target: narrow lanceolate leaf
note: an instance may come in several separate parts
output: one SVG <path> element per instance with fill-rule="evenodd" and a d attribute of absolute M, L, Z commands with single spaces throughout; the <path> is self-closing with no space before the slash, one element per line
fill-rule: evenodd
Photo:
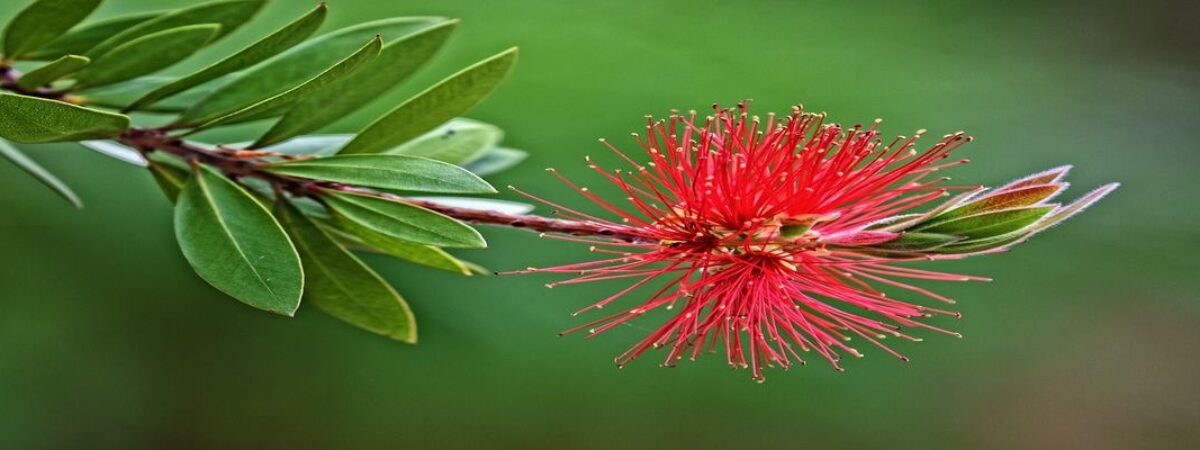
<path fill-rule="evenodd" d="M 123 109 L 150 91 L 171 83 L 177 78 L 160 76 L 146 76 L 116 84 L 88 89 L 73 94 L 72 98 L 80 104 L 118 109 Z M 141 112 L 178 113 L 183 112 L 218 88 L 225 83 L 229 82 L 231 77 L 227 76 L 212 81 L 142 108 Z"/>
<path fill-rule="evenodd" d="M 497 147 L 488 151 L 483 155 L 477 159 L 461 165 L 466 169 L 482 177 L 498 173 L 509 169 L 516 166 L 528 157 L 528 153 L 524 151 L 502 147 Z"/>
<path fill-rule="evenodd" d="M 164 99 L 227 74 L 249 67 L 298 44 L 306 39 L 320 26 L 326 15 L 327 8 L 323 2 L 308 13 L 272 34 L 234 54 L 191 75 L 176 80 L 150 92 L 127 107 L 126 110 L 138 110 Z"/>
<path fill-rule="evenodd" d="M 118 17 L 77 27 L 58 38 L 34 50 L 25 53 L 24 58 L 44 60 L 49 59 L 55 59 L 64 55 L 72 54 L 83 55 L 96 45 L 114 35 L 148 20 L 161 16 L 163 12 L 150 12 Z"/>
<path fill-rule="evenodd" d="M 365 251 L 389 256 L 422 265 L 462 275 L 469 275 L 470 271 L 463 262 L 440 248 L 428 245 L 412 243 L 381 234 L 358 228 L 352 233 L 337 229 L 335 225 L 331 224 L 324 229 L 337 240 L 353 250 Z"/>
<path fill-rule="evenodd" d="M 465 112 L 478 103 L 494 90 L 510 71 L 516 60 L 518 50 L 513 48 L 482 61 L 459 72 L 408 100 L 367 127 L 340 152 L 347 154 L 360 153 L 378 153 L 397 146 Z"/>
<path fill-rule="evenodd" d="M 87 50 L 86 55 L 96 60 L 118 47 L 143 36 L 178 27 L 200 24 L 217 24 L 221 26 L 212 41 L 222 38 L 248 22 L 265 4 L 266 0 L 229 0 L 210 2 L 164 14 L 129 27 L 111 36 Z"/>
<path fill-rule="evenodd" d="M 77 208 L 82 208 L 82 203 L 78 196 L 61 180 L 6 141 L 0 139 L 0 155 L 32 176 Z"/>
<path fill-rule="evenodd" d="M 429 201 L 453 207 L 499 212 L 507 214 L 526 214 L 533 210 L 534 206 L 529 204 L 504 200 L 485 198 L 463 197 L 427 196 L 413 196 L 412 199 Z"/>
<path fill-rule="evenodd" d="M 342 29 L 316 37 L 294 47 L 261 64 L 247 70 L 234 81 L 223 86 L 185 112 L 178 121 L 182 124 L 198 124 L 238 110 L 289 90 L 323 72 L 374 37 L 379 36 L 387 43 L 444 20 L 440 18 L 417 17 L 413 18 L 397 18 L 366 23 Z"/>
<path fill-rule="evenodd" d="M 909 251 L 913 252 L 922 251 L 926 251 L 934 249 L 963 240 L 963 237 L 954 235 L 947 234 L 914 232 L 904 232 L 896 239 L 875 245 L 876 248 L 898 251 Z"/>
<path fill-rule="evenodd" d="M 275 208 L 275 213 L 292 238 L 300 255 L 306 276 L 304 299 L 332 316 L 366 330 L 394 339 L 414 344 L 417 340 L 416 325 L 412 312 L 402 297 L 380 276 L 323 230 L 285 201 L 279 201 Z"/>
<path fill-rule="evenodd" d="M 929 225 L 960 217 L 986 212 L 1034 205 L 1052 198 L 1057 194 L 1068 187 L 1069 183 L 1058 183 L 1046 185 L 1035 185 L 1004 191 L 998 191 L 971 201 L 961 206 L 952 209 L 936 217 Z"/>
<path fill-rule="evenodd" d="M 349 76 L 362 68 L 370 61 L 378 55 L 382 45 L 381 39 L 377 36 L 356 52 L 332 67 L 304 83 L 289 90 L 224 116 L 219 117 L 194 127 L 192 133 L 217 126 L 233 124 L 265 118 L 281 113 L 282 109 L 342 78 Z"/>
<path fill-rule="evenodd" d="M 119 134 L 129 126 L 129 117 L 122 115 L 96 110 L 58 101 L 0 92 L 0 138 L 22 143 L 35 143 L 73 141 L 110 138 Z"/>
<path fill-rule="evenodd" d="M 487 244 L 477 231 L 459 221 L 430 210 L 398 201 L 387 200 L 380 198 L 337 192 L 328 192 L 323 198 L 336 215 L 342 228 L 353 233 L 358 229 L 382 234 L 409 242 L 449 247 L 483 248 Z"/>
<path fill-rule="evenodd" d="M 152 175 L 155 181 L 169 201 L 173 204 L 177 202 L 179 194 L 187 184 L 190 174 L 182 169 L 155 161 L 148 161 L 148 168 Z"/>
<path fill-rule="evenodd" d="M 1038 232 L 1055 225 L 1077 214 L 1093 204 L 1097 202 L 1119 187 L 1121 183 L 1109 183 L 1088 193 L 1067 205 L 1059 208 L 1047 215 L 1033 227 L 1033 232 Z"/>
<path fill-rule="evenodd" d="M 973 239 L 977 239 L 997 236 L 1022 229 L 1034 223 L 1058 207 L 1058 205 L 1052 204 L 1040 206 L 1024 207 L 983 213 L 959 218 L 928 227 L 920 226 L 915 228 L 916 231 L 957 235 Z"/>
<path fill-rule="evenodd" d="M 207 44 L 216 34 L 220 26 L 216 24 L 202 24 L 185 26 L 162 31 L 143 36 L 117 47 L 87 67 L 76 75 L 76 88 L 110 85 L 152 73 L 170 66 L 192 55 Z"/>
<path fill-rule="evenodd" d="M 57 80 L 75 73 L 82 69 L 90 62 L 89 58 L 76 55 L 66 55 L 59 59 L 41 66 L 22 75 L 16 84 L 20 87 L 27 90 L 33 90 L 49 84 Z"/>
<path fill-rule="evenodd" d="M 994 192 L 1002 192 L 1031 186 L 1058 183 L 1066 176 L 1073 166 L 1069 165 L 1064 165 L 1033 174 L 1023 177 L 1001 186 L 995 189 Z"/>
<path fill-rule="evenodd" d="M 496 146 L 503 138 L 503 131 L 493 125 L 469 119 L 457 118 L 399 146 L 383 153 L 389 153 L 424 157 L 458 165 L 466 164 L 481 157 Z"/>
<path fill-rule="evenodd" d="M 291 241 L 273 216 L 249 193 L 217 172 L 207 168 L 198 168 L 180 193 L 175 211 L 176 236 L 185 257 L 199 276 L 219 290 L 251 306 L 291 317 L 299 305 L 304 279 L 298 255 Z"/>
<path fill-rule="evenodd" d="M 379 55 L 368 68 L 304 99 L 288 111 L 286 115 L 255 143 L 255 147 L 273 144 L 323 127 L 361 108 L 393 88 L 427 62 L 447 40 L 457 23 L 453 19 L 387 43 Z"/>
<path fill-rule="evenodd" d="M 138 150 L 110 140 L 89 140 L 79 142 L 80 145 L 104 155 L 125 163 L 143 167 L 148 165 L 147 160 Z"/>
<path fill-rule="evenodd" d="M 269 172 L 306 178 L 331 181 L 374 188 L 409 191 L 452 193 L 495 193 L 494 189 L 479 177 L 457 166 L 424 158 L 395 155 L 344 155 L 321 158 L 317 158 L 279 163 L 266 168 Z"/>
<path fill-rule="evenodd" d="M 9 59 L 20 59 L 24 54 L 58 38 L 84 19 L 99 6 L 100 0 L 37 0 L 18 13 L 8 24 L 4 33 L 3 53 Z"/>

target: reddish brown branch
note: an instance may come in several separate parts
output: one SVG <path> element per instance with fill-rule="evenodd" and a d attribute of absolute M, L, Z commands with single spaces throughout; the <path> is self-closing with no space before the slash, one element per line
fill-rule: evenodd
<path fill-rule="evenodd" d="M 576 221 L 550 218 L 534 215 L 511 214 L 495 211 L 466 208 L 448 205 L 434 201 L 415 199 L 359 187 L 326 181 L 312 180 L 276 174 L 262 170 L 263 161 L 256 158 L 245 158 L 243 152 L 205 149 L 169 135 L 164 130 L 132 128 L 121 135 L 118 140 L 145 153 L 160 151 L 216 169 L 233 178 L 248 177 L 260 179 L 272 184 L 276 188 L 297 195 L 317 198 L 328 191 L 337 191 L 390 199 L 426 208 L 466 222 L 525 229 L 537 232 L 584 236 L 594 236 L 628 242 L 647 241 L 643 237 L 622 226 L 586 221 Z"/>

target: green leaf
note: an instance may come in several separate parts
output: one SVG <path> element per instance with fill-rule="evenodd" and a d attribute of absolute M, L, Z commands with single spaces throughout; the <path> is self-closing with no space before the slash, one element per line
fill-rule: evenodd
<path fill-rule="evenodd" d="M 984 213 L 962 217 L 931 226 L 918 226 L 914 230 L 929 233 L 937 233 L 958 235 L 974 239 L 987 238 L 1004 234 L 1021 229 L 1032 224 L 1059 206 L 1051 204 L 1047 205 L 1015 208 Z"/>
<path fill-rule="evenodd" d="M 158 32 L 179 27 L 200 24 L 217 24 L 221 26 L 211 41 L 216 41 L 244 25 L 265 5 L 266 0 L 230 0 L 210 2 L 170 12 L 129 27 L 113 35 L 86 51 L 86 55 L 96 60 L 118 47 L 141 37 Z"/>
<path fill-rule="evenodd" d="M 461 165 L 466 169 L 482 177 L 505 171 L 517 165 L 528 157 L 528 153 L 520 150 L 501 147 L 497 147 L 492 149 L 477 159 Z"/>
<path fill-rule="evenodd" d="M 110 85 L 152 73 L 170 66 L 187 58 L 206 45 L 218 32 L 220 25 L 214 24 L 203 24 L 178 27 L 145 35 L 115 48 L 94 62 L 76 75 L 76 88 Z"/>
<path fill-rule="evenodd" d="M 77 142 L 82 146 L 119 161 L 138 166 L 143 167 L 147 166 L 147 161 L 138 150 L 110 140 L 89 140 Z"/>
<path fill-rule="evenodd" d="M 163 99 L 187 90 L 222 76 L 254 65 L 304 41 L 320 26 L 326 15 L 327 7 L 322 2 L 313 10 L 272 34 L 234 54 L 199 71 L 153 90 L 126 108 L 126 110 L 136 110 L 141 109 Z"/>
<path fill-rule="evenodd" d="M 396 155 L 344 155 L 279 163 L 266 167 L 268 172 L 319 180 L 325 180 L 354 185 L 384 189 L 409 191 L 455 193 L 492 193 L 496 192 L 489 184 L 477 176 L 457 166 L 424 158 Z"/>
<path fill-rule="evenodd" d="M 341 152 L 346 154 L 361 153 L 378 153 L 395 147 L 467 111 L 490 94 L 507 75 L 516 61 L 517 49 L 512 48 L 473 65 L 443 80 L 434 86 L 414 96 L 361 131 Z"/>
<path fill-rule="evenodd" d="M 248 192 L 212 169 L 201 167 L 194 172 L 180 194 L 175 211 L 176 236 L 185 257 L 200 277 L 222 292 L 254 307 L 291 317 L 299 306 L 304 279 L 299 257 L 290 240 L 274 217 Z"/>
<path fill-rule="evenodd" d="M 1006 191 L 997 191 L 970 201 L 964 205 L 958 206 L 937 216 L 923 225 L 930 226 L 960 217 L 993 211 L 1034 205 L 1047 200 L 1068 187 L 1068 183 L 1026 186 Z"/>
<path fill-rule="evenodd" d="M 255 148 L 280 142 L 295 136 L 318 129 L 344 117 L 383 95 L 413 73 L 433 56 L 448 38 L 458 21 L 447 21 L 403 37 L 397 41 L 387 43 L 378 58 L 371 62 L 370 67 L 308 97 L 290 109 L 285 116 L 255 143 Z"/>
<path fill-rule="evenodd" d="M 35 178 L 47 187 L 54 191 L 67 201 L 77 208 L 82 208 L 82 203 L 78 196 L 62 181 L 36 162 L 26 156 L 25 154 L 5 140 L 0 140 L 0 155 Z"/>
<path fill-rule="evenodd" d="M 284 92 L 316 76 L 360 47 L 363 43 L 378 35 L 388 43 L 445 19 L 437 18 L 395 18 L 361 24 L 319 36 L 294 47 L 248 70 L 244 74 L 194 105 L 179 120 L 179 124 L 198 124 L 241 109 Z"/>
<path fill-rule="evenodd" d="M 37 0 L 19 12 L 8 24 L 5 30 L 3 52 L 8 59 L 18 59 L 25 53 L 38 48 L 61 36 L 92 13 L 99 6 L 100 0 Z"/>
<path fill-rule="evenodd" d="M 898 238 L 884 243 L 872 245 L 871 247 L 897 251 L 926 251 L 934 249 L 963 240 L 963 237 L 955 235 L 935 233 L 911 232 L 904 232 Z"/>
<path fill-rule="evenodd" d="M 59 59 L 39 67 L 24 74 L 18 79 L 17 84 L 21 88 L 32 91 L 49 84 L 57 80 L 75 73 L 82 69 L 90 62 L 89 58 L 76 55 L 66 55 Z"/>
<path fill-rule="evenodd" d="M 377 36 L 360 49 L 324 72 L 296 87 L 227 115 L 222 116 L 196 126 L 188 134 L 223 125 L 227 125 L 256 120 L 280 114 L 287 107 L 338 80 L 348 76 L 363 68 L 370 61 L 378 55 L 382 45 L 381 38 Z"/>
<path fill-rule="evenodd" d="M 22 143 L 37 143 L 109 138 L 117 135 L 129 127 L 129 117 L 83 107 L 59 101 L 0 92 L 0 138 Z"/>
<path fill-rule="evenodd" d="M 167 198 L 172 204 L 176 203 L 180 193 L 186 185 L 190 176 L 188 172 L 179 168 L 148 159 L 148 168 L 156 182 Z"/>
<path fill-rule="evenodd" d="M 118 109 L 122 109 L 150 91 L 173 82 L 177 78 L 156 76 L 147 76 L 138 78 L 117 84 L 84 90 L 72 96 L 77 101 L 82 104 Z M 231 81 L 229 77 L 224 77 L 211 81 L 200 87 L 195 88 L 143 108 L 142 111 L 161 113 L 178 113 L 186 110 L 222 85 Z"/>
<path fill-rule="evenodd" d="M 398 147 L 388 150 L 383 153 L 425 157 L 458 165 L 466 164 L 481 157 L 498 144 L 503 138 L 503 131 L 493 125 L 468 119 L 456 118 L 415 139 L 409 141 Z"/>
<path fill-rule="evenodd" d="M 163 15 L 163 12 L 152 12 L 119 17 L 90 24 L 73 29 L 60 37 L 35 50 L 25 53 L 24 58 L 41 60 L 55 59 L 64 55 L 72 54 L 83 55 L 98 44 L 114 35 L 139 24 Z"/>
<path fill-rule="evenodd" d="M 336 215 L 342 228 L 359 236 L 355 230 L 360 228 L 410 242 L 449 247 L 486 248 L 486 243 L 477 231 L 463 223 L 433 211 L 399 201 L 387 200 L 381 198 L 330 191 L 322 197 L 325 202 Z"/>
<path fill-rule="evenodd" d="M 324 228 L 339 241 L 354 250 L 359 250 L 386 255 L 429 267 L 463 275 L 469 275 L 470 271 L 461 261 L 440 248 L 428 245 L 412 243 L 381 234 L 358 228 L 352 233 L 337 229 L 333 223 Z"/>
<path fill-rule="evenodd" d="M 402 297 L 380 276 L 323 230 L 284 200 L 276 203 L 275 213 L 291 236 L 301 257 L 306 275 L 304 299 L 334 317 L 366 330 L 408 343 L 415 343 L 417 339 L 416 324 L 412 312 Z"/>

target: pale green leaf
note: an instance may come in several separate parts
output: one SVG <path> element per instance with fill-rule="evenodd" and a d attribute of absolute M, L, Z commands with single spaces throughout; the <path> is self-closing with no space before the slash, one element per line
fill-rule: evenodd
<path fill-rule="evenodd" d="M 329 191 L 322 198 L 335 214 L 342 228 L 353 233 L 359 228 L 410 242 L 448 247 L 458 247 L 477 248 L 485 247 L 486 243 L 477 231 L 463 223 L 439 213 L 403 202 L 361 195 Z"/>
<path fill-rule="evenodd" d="M 490 175 L 504 171 L 516 166 L 528 157 L 528 153 L 524 151 L 502 147 L 495 147 L 488 151 L 482 156 L 461 166 L 466 169 L 482 177 Z"/>
<path fill-rule="evenodd" d="M 284 117 L 256 142 L 255 147 L 278 143 L 298 135 L 315 130 L 342 118 L 378 98 L 408 77 L 432 57 L 448 38 L 458 21 L 447 21 L 403 37 L 396 41 L 387 42 L 380 54 L 367 68 L 305 99 L 290 109 Z"/>
<path fill-rule="evenodd" d="M 24 54 L 56 39 L 82 21 L 99 6 L 101 0 L 37 0 L 30 4 L 16 15 L 5 28 L 3 51 L 5 56 L 10 59 L 20 59 Z"/>
<path fill-rule="evenodd" d="M 22 152 L 5 140 L 0 140 L 0 155 L 42 183 L 77 208 L 82 208 L 82 203 L 78 196 L 62 181 L 39 164 L 28 157 Z"/>
<path fill-rule="evenodd" d="M 300 156 L 308 155 L 325 156 L 332 155 L 354 136 L 349 134 L 333 134 L 329 135 L 313 135 L 297 137 L 281 143 L 259 148 L 257 150 Z M 234 146 L 241 148 L 250 148 L 253 143 L 247 142 Z"/>
<path fill-rule="evenodd" d="M 282 53 L 248 70 L 234 81 L 225 85 L 189 109 L 178 121 L 182 124 L 199 124 L 246 107 L 285 92 L 323 72 L 374 37 L 379 36 L 387 43 L 445 20 L 440 18 L 417 17 L 413 18 L 396 18 L 366 23 L 342 29 L 313 38 Z"/>
<path fill-rule="evenodd" d="M 420 200 L 424 200 L 448 206 L 470 209 L 497 212 L 507 214 L 525 214 L 530 212 L 534 209 L 533 205 L 517 202 L 487 198 L 461 197 L 427 196 L 414 196 L 409 198 Z"/>
<path fill-rule="evenodd" d="M 299 306 L 304 279 L 299 257 L 292 243 L 275 218 L 249 193 L 217 172 L 207 168 L 198 168 L 180 193 L 175 210 L 176 236 L 185 257 L 200 277 L 222 292 L 254 307 L 287 316 L 292 316 Z"/>
<path fill-rule="evenodd" d="M 0 138 L 22 143 L 38 143 L 110 138 L 119 134 L 129 126 L 129 118 L 126 116 L 83 107 L 59 101 L 0 92 Z"/>
<path fill-rule="evenodd" d="M 75 88 L 91 87 L 109 85 L 132 79 L 161 70 L 187 58 L 206 45 L 216 34 L 219 28 L 218 24 L 202 24 L 185 26 L 166 30 L 146 35 L 117 47 L 75 75 L 76 83 Z"/>
<path fill-rule="evenodd" d="M 305 302 L 311 303 L 332 316 L 368 331 L 408 343 L 415 343 L 417 339 L 415 319 L 406 302 L 385 280 L 323 230 L 284 200 L 276 203 L 275 213 L 292 238 L 300 255 L 306 276 L 306 284 L 303 296 Z"/>
<path fill-rule="evenodd" d="M 254 65 L 304 41 L 320 26 L 326 15 L 327 8 L 323 2 L 308 13 L 270 35 L 234 54 L 199 71 L 153 90 L 126 108 L 126 110 L 135 110 L 142 109 L 161 100 L 205 83 L 222 76 Z"/>
<path fill-rule="evenodd" d="M 451 164 L 424 158 L 396 155 L 343 155 L 283 162 L 266 167 L 269 172 L 311 179 L 331 181 L 353 185 L 393 190 L 451 193 L 492 193 L 496 192 L 489 184 L 470 172 Z"/>
<path fill-rule="evenodd" d="M 161 16 L 163 12 L 150 12 L 118 17 L 93 23 L 78 27 L 37 49 L 27 52 L 23 57 L 29 59 L 55 59 L 64 55 L 72 54 L 83 55 L 96 45 L 114 35 L 151 19 Z"/>
<path fill-rule="evenodd" d="M 91 60 L 86 57 L 75 55 L 66 55 L 59 59 L 41 66 L 24 74 L 18 79 L 17 84 L 21 88 L 32 91 L 62 78 L 73 74 L 84 68 Z"/>
<path fill-rule="evenodd" d="M 461 261 L 440 248 L 428 245 L 413 243 L 370 231 L 359 227 L 352 233 L 338 229 L 335 224 L 322 224 L 325 230 L 350 249 L 364 251 L 393 257 L 414 263 L 441 270 L 462 275 L 470 275 L 470 271 Z"/>
<path fill-rule="evenodd" d="M 217 24 L 221 27 L 211 41 L 216 41 L 244 25 L 265 5 L 266 0 L 229 0 L 210 2 L 166 13 L 151 19 L 143 21 L 127 28 L 111 36 L 88 50 L 85 54 L 96 61 L 116 48 L 143 36 L 170 29 L 199 24 Z"/>
<path fill-rule="evenodd" d="M 188 134 L 219 126 L 233 124 L 261 119 L 280 114 L 290 105 L 333 83 L 358 71 L 379 54 L 382 44 L 381 38 L 377 36 L 360 49 L 315 77 L 289 90 L 229 114 L 210 120 L 195 127 Z"/>
<path fill-rule="evenodd" d="M 439 126 L 435 129 L 384 153 L 420 156 L 458 165 L 463 165 L 481 157 L 496 146 L 503 138 L 503 131 L 496 126 L 469 119 L 457 118 Z"/>
<path fill-rule="evenodd" d="M 147 161 L 138 150 L 110 140 L 90 140 L 88 141 L 80 141 L 79 144 L 87 148 L 114 159 L 130 164 L 143 167 L 147 166 Z"/>
<path fill-rule="evenodd" d="M 518 49 L 512 48 L 466 68 L 411 98 L 361 131 L 341 152 L 346 154 L 361 153 L 377 153 L 390 149 L 426 132 L 465 112 L 481 101 L 497 87 L 510 71 L 516 60 Z"/>

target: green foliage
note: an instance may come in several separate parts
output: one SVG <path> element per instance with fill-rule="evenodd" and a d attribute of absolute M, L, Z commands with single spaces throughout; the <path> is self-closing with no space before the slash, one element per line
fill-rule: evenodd
<path fill-rule="evenodd" d="M 382 47 L 382 40 L 377 36 L 351 55 L 309 80 L 286 91 L 243 108 L 226 115 L 220 116 L 197 126 L 192 130 L 197 131 L 225 124 L 232 124 L 259 119 L 275 115 L 297 101 L 319 91 L 328 85 L 352 74 L 361 69 L 370 61 L 378 55 Z"/>
<path fill-rule="evenodd" d="M 448 38 L 458 21 L 447 21 L 405 36 L 394 42 L 388 42 L 378 57 L 372 61 L 368 68 L 306 98 L 292 109 L 252 146 L 259 147 L 281 142 L 287 139 L 325 126 L 364 106 L 400 83 L 430 59 Z"/>
<path fill-rule="evenodd" d="M 115 33 L 86 51 L 86 55 L 97 60 L 116 48 L 143 36 L 179 27 L 202 24 L 216 24 L 220 26 L 212 40 L 220 39 L 244 25 L 265 5 L 266 0 L 230 0 L 211 2 L 167 13 L 138 23 Z"/>
<path fill-rule="evenodd" d="M 17 82 L 17 86 L 26 90 L 32 91 L 49 84 L 57 80 L 77 72 L 90 63 L 90 59 L 86 57 L 75 55 L 66 55 L 59 59 L 24 74 Z"/>
<path fill-rule="evenodd" d="M 123 115 L 111 113 L 58 101 L 0 92 L 0 138 L 22 143 L 36 143 L 70 141 L 89 139 L 111 138 L 117 135 L 129 127 L 129 118 Z"/>
<path fill-rule="evenodd" d="M 246 71 L 237 79 L 217 90 L 181 115 L 177 124 L 193 124 L 202 123 L 238 110 L 289 90 L 315 77 L 376 36 L 388 42 L 432 25 L 441 18 L 396 18 L 367 23 L 342 29 L 314 38 Z"/>
<path fill-rule="evenodd" d="M 415 243 L 449 247 L 481 248 L 486 247 L 486 243 L 478 232 L 466 225 L 454 219 L 424 208 L 399 201 L 339 192 L 330 192 L 322 198 L 336 215 L 342 228 L 355 235 L 360 237 L 368 232 L 378 233 L 398 239 Z"/>
<path fill-rule="evenodd" d="M 295 243 L 301 259 L 306 277 L 303 299 L 332 316 L 366 330 L 408 343 L 416 343 L 416 323 L 411 310 L 402 297 L 375 272 L 332 237 L 285 200 L 280 199 L 273 210 Z"/>
<path fill-rule="evenodd" d="M 220 24 L 201 24 L 178 27 L 148 34 L 121 45 L 106 53 L 76 75 L 76 89 L 114 84 L 152 73 L 170 66 L 187 58 L 206 45 L 219 32 Z"/>
<path fill-rule="evenodd" d="M 141 109 L 158 101 L 233 72 L 252 66 L 302 42 L 315 32 L 324 20 L 328 8 L 322 3 L 308 13 L 272 34 L 234 54 L 201 70 L 190 75 L 173 81 L 146 94 L 124 109 L 129 110 Z"/>
<path fill-rule="evenodd" d="M 76 28 L 58 38 L 43 45 L 39 48 L 25 53 L 23 58 L 37 60 L 55 59 L 67 54 L 84 54 L 101 42 L 125 30 L 162 15 L 162 13 L 152 12 L 119 17 L 94 23 Z"/>
<path fill-rule="evenodd" d="M 31 159 L 18 149 L 5 140 L 0 139 L 0 156 L 12 163 L 35 178 L 77 208 L 82 208 L 83 204 L 79 198 L 66 184 L 35 161 Z"/>
<path fill-rule="evenodd" d="M 486 273 L 486 269 L 456 258 L 441 247 L 478 248 L 487 246 L 479 232 L 460 221 L 421 206 L 437 202 L 456 207 L 523 213 L 530 208 L 524 204 L 457 197 L 401 197 L 399 193 L 490 194 L 496 191 L 476 173 L 491 174 L 511 167 L 526 157 L 525 152 L 497 147 L 504 135 L 497 126 L 458 117 L 489 94 L 510 71 L 517 53 L 512 49 L 464 69 L 402 104 L 357 135 L 308 135 L 382 97 L 430 61 L 457 28 L 458 20 L 436 17 L 407 17 L 376 20 L 312 37 L 328 13 L 324 3 L 251 44 L 182 77 L 154 76 L 246 24 L 263 7 L 265 0 L 221 0 L 169 11 L 136 14 L 79 25 L 99 1 L 39 0 L 27 7 L 5 30 L 5 59 L 0 61 L 0 138 L 23 143 L 74 141 L 97 152 L 147 169 L 174 209 L 175 232 L 184 257 L 199 276 L 220 291 L 254 307 L 290 317 L 304 300 L 350 324 L 403 342 L 416 342 L 416 323 L 404 299 L 350 250 L 378 253 L 462 276 Z M 190 139 L 202 131 L 246 122 L 279 118 L 267 131 L 240 144 L 207 144 Z M 3 140 L 0 154 L 78 206 L 78 198 L 65 184 Z M 48 61 L 21 73 L 9 65 L 13 59 Z M 166 118 L 139 114 L 134 118 L 97 108 L 172 115 Z"/>
<path fill-rule="evenodd" d="M 497 126 L 466 119 L 454 119 L 430 132 L 386 152 L 386 153 L 425 157 L 453 164 L 465 164 L 476 160 L 495 147 L 503 139 L 503 133 Z"/>
<path fill-rule="evenodd" d="M 10 59 L 19 59 L 29 52 L 59 37 L 84 19 L 99 6 L 101 0 L 37 0 L 18 13 L 8 24 L 4 32 L 3 54 Z"/>
<path fill-rule="evenodd" d="M 489 184 L 471 172 L 454 165 L 423 158 L 395 155 L 343 155 L 285 162 L 269 166 L 265 170 L 280 174 L 390 190 L 454 193 L 492 193 L 496 192 Z"/>
<path fill-rule="evenodd" d="M 516 61 L 517 53 L 515 47 L 484 60 L 457 73 L 408 100 L 364 129 L 340 151 L 345 154 L 362 153 L 378 153 L 395 147 L 465 112 L 491 93 L 507 75 Z"/>
<path fill-rule="evenodd" d="M 212 169 L 201 167 L 195 170 L 179 196 L 174 218 L 177 239 L 185 257 L 200 277 L 219 290 L 251 306 L 291 317 L 299 306 L 304 279 L 299 257 L 289 238 L 269 211 L 243 188 Z"/>

